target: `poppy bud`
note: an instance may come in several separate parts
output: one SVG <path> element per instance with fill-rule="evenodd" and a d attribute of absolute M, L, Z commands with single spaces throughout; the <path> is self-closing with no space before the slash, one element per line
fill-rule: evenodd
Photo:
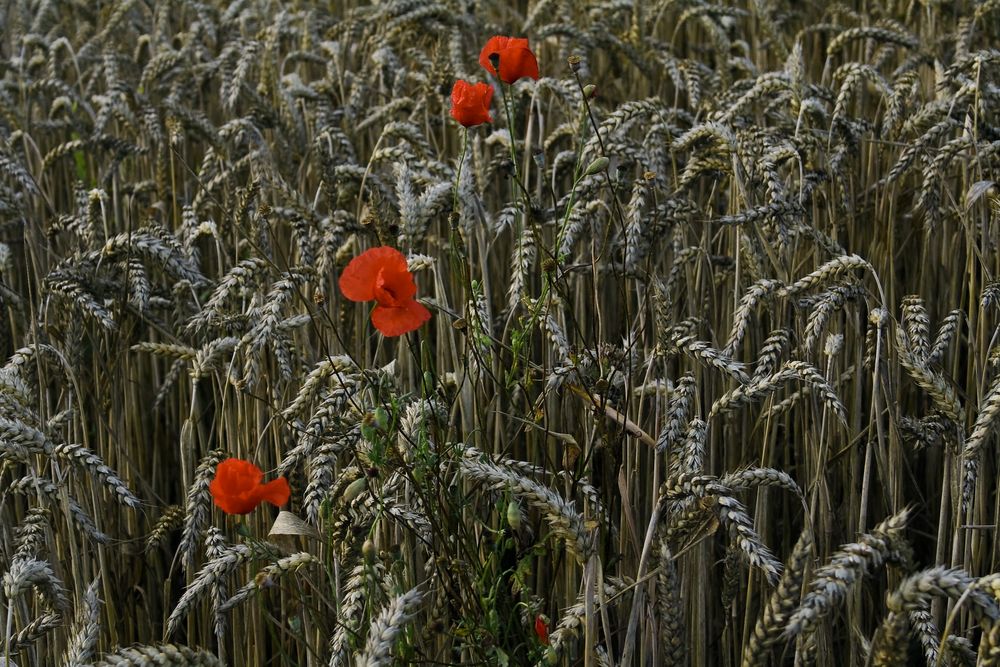
<path fill-rule="evenodd" d="M 582 60 L 581 56 L 577 55 L 573 55 L 568 58 L 568 62 L 571 70 L 575 72 L 579 70 Z"/>
<path fill-rule="evenodd" d="M 467 328 L 467 321 L 463 318 L 457 318 L 452 324 L 453 328 L 457 330 L 461 331 Z"/>
<path fill-rule="evenodd" d="M 508 523 L 513 530 L 519 530 L 521 525 L 521 514 L 520 507 L 516 499 L 511 499 L 511 501 L 507 503 L 506 518 Z"/>
<path fill-rule="evenodd" d="M 351 503 L 365 491 L 367 487 L 367 480 L 365 477 L 361 477 L 350 484 L 345 490 L 343 496 L 345 503 Z"/>
<path fill-rule="evenodd" d="M 595 159 L 587 168 L 584 175 L 593 175 L 606 170 L 610 163 L 609 158 L 602 156 Z"/>
<path fill-rule="evenodd" d="M 542 263 L 542 268 L 546 273 L 550 273 L 554 272 L 557 267 L 557 263 L 554 259 L 550 257 L 545 259 Z"/>
<path fill-rule="evenodd" d="M 383 432 L 387 430 L 389 425 L 389 414 L 382 406 L 376 408 L 374 412 L 374 425 Z"/>
<path fill-rule="evenodd" d="M 596 93 L 596 85 L 592 84 L 587 84 L 583 89 L 584 96 L 589 99 L 594 98 Z"/>
<path fill-rule="evenodd" d="M 548 625 L 548 620 L 545 616 L 540 614 L 535 617 L 535 632 L 541 644 L 546 645 L 550 644 Z"/>
<path fill-rule="evenodd" d="M 374 561 L 377 554 L 377 550 L 374 543 L 371 539 L 366 539 L 362 546 L 362 554 L 365 561 L 370 564 Z"/>
<path fill-rule="evenodd" d="M 361 434 L 364 439 L 369 442 L 374 443 L 378 440 L 378 431 L 374 428 L 372 415 L 366 414 L 363 418 L 360 427 Z"/>
<path fill-rule="evenodd" d="M 288 617 L 288 624 L 289 628 L 293 633 L 297 635 L 301 633 L 302 629 L 302 621 L 301 617 L 297 615 L 292 616 Z"/>

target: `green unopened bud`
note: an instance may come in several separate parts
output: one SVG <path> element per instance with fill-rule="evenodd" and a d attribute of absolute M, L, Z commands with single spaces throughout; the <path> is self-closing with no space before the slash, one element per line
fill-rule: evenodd
<path fill-rule="evenodd" d="M 343 496 L 345 503 L 351 503 L 365 491 L 367 487 L 367 480 L 365 477 L 361 477 L 350 484 L 345 490 Z"/>
<path fill-rule="evenodd" d="M 587 168 L 585 172 L 587 176 L 596 174 L 606 170 L 610 163 L 609 158 L 602 156 L 594 160 Z"/>
<path fill-rule="evenodd" d="M 362 546 L 362 554 L 365 561 L 370 564 L 373 563 L 377 554 L 377 550 L 374 542 L 370 539 L 366 539 Z"/>
<path fill-rule="evenodd" d="M 514 531 L 519 530 L 521 526 L 521 514 L 520 507 L 516 499 L 511 499 L 511 501 L 507 504 L 506 515 L 507 522 Z"/>
<path fill-rule="evenodd" d="M 301 635 L 303 627 L 303 622 L 301 616 L 297 615 L 294 615 L 290 617 L 289 616 L 288 621 L 289 629 L 297 636 Z"/>
<path fill-rule="evenodd" d="M 583 92 L 586 98 L 590 99 L 594 97 L 597 89 L 595 84 L 588 84 L 583 88 Z"/>
<path fill-rule="evenodd" d="M 388 429 L 390 419 L 389 414 L 382 406 L 376 408 L 374 412 L 374 423 L 375 427 L 384 432 Z"/>
<path fill-rule="evenodd" d="M 378 432 L 373 425 L 374 420 L 371 415 L 366 415 L 362 422 L 360 429 L 362 436 L 366 441 L 374 443 L 378 438 Z"/>

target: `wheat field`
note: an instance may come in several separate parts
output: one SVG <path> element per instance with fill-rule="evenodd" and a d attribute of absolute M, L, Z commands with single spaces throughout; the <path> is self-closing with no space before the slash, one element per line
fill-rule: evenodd
<path fill-rule="evenodd" d="M 1000 502 L 996 431 L 1000 413 L 1000 1 L 613 0 L 141 1 L 8 0 L 0 8 L 0 643 L 0 665 L 344 666 L 431 665 L 689 667 L 1000 666 Z M 351 260 L 380 245 L 401 250 L 430 321 L 404 336 L 384 336 L 337 282 Z M 230 515 L 216 505 L 216 469 L 229 457 L 250 461 L 291 488 L 290 502 Z M 540 76 L 502 84 L 480 64 L 480 51 L 493 35 L 528 37 Z M 492 85 L 491 121 L 465 129 L 449 113 L 456 79 Z"/>

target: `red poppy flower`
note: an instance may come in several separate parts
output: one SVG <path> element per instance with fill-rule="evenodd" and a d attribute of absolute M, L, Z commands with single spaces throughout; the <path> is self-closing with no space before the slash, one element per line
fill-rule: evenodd
<path fill-rule="evenodd" d="M 466 128 L 475 126 L 488 122 L 493 122 L 489 111 L 492 96 L 494 92 L 493 87 L 486 83 L 480 82 L 471 84 L 463 80 L 457 80 L 453 87 L 451 95 L 452 104 L 451 111 L 452 117 Z"/>
<path fill-rule="evenodd" d="M 372 324 L 385 336 L 398 336 L 415 330 L 431 318 L 430 312 L 415 300 L 416 288 L 412 274 L 408 271 L 406 257 L 396 249 L 386 246 L 371 249 L 352 259 L 340 276 L 339 285 L 342 292 L 347 299 L 360 302 L 375 300 L 377 304 L 371 314 Z"/>
<path fill-rule="evenodd" d="M 481 52 L 479 62 L 487 71 L 497 76 L 505 83 L 511 84 L 523 77 L 527 77 L 537 80 L 539 76 L 538 64 L 535 56 L 528 46 L 528 40 L 524 38 L 515 38 L 503 36 L 494 36 L 488 40 Z M 495 69 L 490 60 L 490 56 L 495 54 L 499 57 L 499 74 Z"/>
<path fill-rule="evenodd" d="M 266 484 L 262 483 L 263 471 L 252 463 L 244 460 L 230 458 L 218 463 L 215 476 L 209 486 L 215 504 L 228 514 L 246 514 L 254 510 L 261 502 L 266 501 L 279 507 L 289 501 L 290 491 L 287 479 L 280 477 Z"/>
<path fill-rule="evenodd" d="M 535 631 L 541 643 L 545 645 L 550 645 L 548 624 L 543 615 L 537 615 L 535 621 Z"/>

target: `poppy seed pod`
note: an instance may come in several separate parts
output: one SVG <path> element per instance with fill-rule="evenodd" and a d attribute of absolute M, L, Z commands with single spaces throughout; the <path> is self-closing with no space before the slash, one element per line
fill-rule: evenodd
<path fill-rule="evenodd" d="M 610 163 L 609 157 L 601 156 L 592 161 L 585 171 L 585 175 L 593 175 L 606 170 Z"/>

